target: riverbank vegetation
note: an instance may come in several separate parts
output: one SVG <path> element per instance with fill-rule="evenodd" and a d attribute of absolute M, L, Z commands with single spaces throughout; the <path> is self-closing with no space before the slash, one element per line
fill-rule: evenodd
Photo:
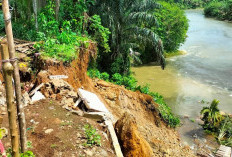
<path fill-rule="evenodd" d="M 219 108 L 218 109 L 219 101 L 214 99 L 209 107 L 203 107 L 203 109 L 201 111 L 202 119 L 204 122 L 203 127 L 207 134 L 208 133 L 214 135 L 218 142 L 221 144 L 228 146 L 232 146 L 232 119 L 231 115 L 221 114 Z"/>
<path fill-rule="evenodd" d="M 172 2 L 177 3 L 180 8 L 185 9 L 191 9 L 202 8 L 209 2 L 211 1 L 209 0 L 167 0 L 168 2 Z"/>
<path fill-rule="evenodd" d="M 204 8 L 204 13 L 206 17 L 214 17 L 220 20 L 225 20 L 232 21 L 232 1 L 230 0 L 212 0 L 214 1 L 206 0 L 168 0 L 168 2 L 175 2 L 180 8 L 185 9 L 189 9 Z"/>
<path fill-rule="evenodd" d="M 205 9 L 204 7 L 204 12 L 205 16 L 210 17 L 214 17 L 221 20 L 227 20 L 232 21 L 232 1 L 230 0 L 215 0 L 217 1 L 213 1 L 206 5 Z"/>

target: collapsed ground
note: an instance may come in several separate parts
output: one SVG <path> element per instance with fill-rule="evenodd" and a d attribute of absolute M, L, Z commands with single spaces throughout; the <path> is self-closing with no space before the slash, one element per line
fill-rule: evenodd
<path fill-rule="evenodd" d="M 174 157 L 185 156 L 195 156 L 192 150 L 187 146 L 183 146 L 177 133 L 174 129 L 169 128 L 161 119 L 157 110 L 158 104 L 155 103 L 150 96 L 138 92 L 134 92 L 127 90 L 122 86 L 115 85 L 101 80 L 92 80 L 86 74 L 90 55 L 88 51 L 79 51 L 79 59 L 75 60 L 68 64 L 64 64 L 53 60 L 45 60 L 41 57 L 33 54 L 19 53 L 21 79 L 23 84 L 24 93 L 28 92 L 42 83 L 47 84 L 51 84 L 50 75 L 67 75 L 69 79 L 64 79 L 70 86 L 76 92 L 79 87 L 96 94 L 106 106 L 108 110 L 112 113 L 116 121 L 115 128 L 124 156 L 170 156 Z M 75 115 L 61 107 L 72 105 L 75 101 L 73 97 L 67 97 L 58 91 L 55 91 L 45 85 L 39 90 L 45 95 L 46 99 L 25 107 L 27 121 L 28 139 L 32 144 L 31 150 L 38 156 L 115 156 L 109 139 L 104 132 L 104 126 L 90 119 L 85 118 L 79 115 Z M 90 124 L 96 128 L 101 136 L 101 140 L 102 146 L 84 147 L 85 140 L 83 127 L 87 124 Z M 1 114 L 4 118 L 4 122 L 2 126 L 8 128 L 8 124 L 6 110 L 5 104 L 1 104 L 0 110 Z M 2 140 L 8 149 L 10 146 L 9 137 Z M 94 45 L 88 48 L 92 51 L 96 51 Z M 1 74 L 0 79 L 2 79 Z"/>

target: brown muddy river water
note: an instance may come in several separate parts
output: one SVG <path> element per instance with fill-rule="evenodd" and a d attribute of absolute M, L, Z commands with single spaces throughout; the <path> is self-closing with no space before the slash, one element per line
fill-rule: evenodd
<path fill-rule="evenodd" d="M 188 36 L 185 43 L 180 48 L 180 50 L 184 50 L 188 53 L 186 55 L 174 57 L 167 60 L 167 66 L 165 70 L 161 70 L 160 67 L 149 65 L 131 68 L 139 84 L 150 84 L 151 91 L 158 92 L 163 95 L 166 101 L 173 110 L 174 113 L 182 117 L 186 116 L 193 120 L 199 120 L 200 112 L 203 106 L 209 105 L 205 103 L 201 103 L 202 99 L 205 102 L 210 102 L 215 98 L 221 101 L 219 107 L 222 111 L 232 114 L 232 23 L 222 21 L 218 21 L 210 18 L 205 18 L 202 10 L 187 10 L 186 14 L 189 20 L 189 30 L 187 34 Z M 179 130 L 180 134 L 184 141 L 193 146 L 192 138 L 195 134 L 203 138 L 203 133 L 198 124 L 189 121 L 183 120 L 184 125 Z"/>

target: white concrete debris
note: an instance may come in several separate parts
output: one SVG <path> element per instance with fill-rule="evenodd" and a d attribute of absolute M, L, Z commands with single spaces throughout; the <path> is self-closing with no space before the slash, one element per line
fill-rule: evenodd
<path fill-rule="evenodd" d="M 93 111 L 105 112 L 109 112 L 107 108 L 105 106 L 95 94 L 79 88 L 78 90 L 78 94 L 81 98 L 85 104 L 88 110 Z"/>
<path fill-rule="evenodd" d="M 223 146 L 225 145 L 220 145 L 220 146 L 217 152 L 216 153 L 216 157 L 231 157 L 232 155 L 232 151 L 231 147 Z"/>
<path fill-rule="evenodd" d="M 39 91 L 35 92 L 35 93 L 32 97 L 32 99 L 31 97 L 32 103 L 33 103 L 40 100 L 45 99 L 45 96 L 40 92 Z"/>

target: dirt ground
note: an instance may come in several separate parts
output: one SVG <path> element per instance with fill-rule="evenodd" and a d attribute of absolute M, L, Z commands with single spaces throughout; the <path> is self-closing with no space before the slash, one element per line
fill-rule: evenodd
<path fill-rule="evenodd" d="M 69 112 L 61 107 L 60 103 L 53 100 L 45 99 L 47 100 L 42 100 L 32 105 L 30 105 L 25 109 L 27 126 L 27 134 L 30 147 L 29 150 L 32 150 L 37 157 L 84 157 L 91 156 L 102 157 L 115 156 L 110 143 L 104 131 L 104 126 L 102 126 L 98 123 L 90 119 L 85 118 Z M 84 146 L 87 141 L 85 135 L 84 126 L 88 124 L 96 128 L 98 133 L 101 137 L 101 146 Z M 10 140 L 9 136 L 3 139 L 3 143 L 5 143 L 7 150 L 10 146 Z M 3 115 L 3 126 L 8 128 L 8 124 L 7 115 Z M 50 131 L 52 133 L 45 133 Z"/>

